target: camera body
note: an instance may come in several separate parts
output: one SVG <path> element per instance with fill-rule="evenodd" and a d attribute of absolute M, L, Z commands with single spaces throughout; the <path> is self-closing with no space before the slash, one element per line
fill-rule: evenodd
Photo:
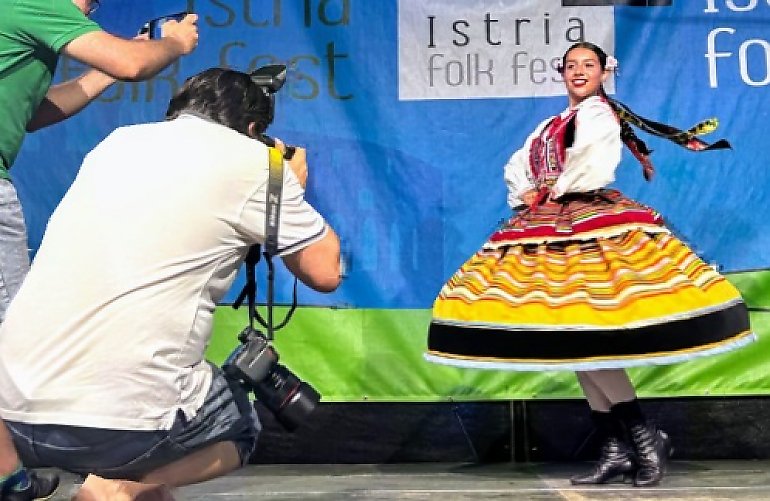
<path fill-rule="evenodd" d="M 241 343 L 230 355 L 222 367 L 227 376 L 240 382 L 254 394 L 275 416 L 278 421 L 289 431 L 294 431 L 314 409 L 320 399 L 320 394 L 307 383 L 302 381 L 286 367 L 278 363 L 279 359 L 278 353 L 262 333 L 249 326 L 244 329 L 238 337 Z"/>
<path fill-rule="evenodd" d="M 275 111 L 275 95 L 282 87 L 286 81 L 287 67 L 282 64 L 271 64 L 257 68 L 249 74 L 253 83 L 258 86 L 263 93 L 269 100 L 270 103 L 268 121 L 268 126 L 273 122 Z M 269 146 L 274 147 L 276 143 L 271 137 L 265 134 L 261 134 L 260 141 Z M 296 150 L 293 146 L 286 145 L 284 158 L 288 160 L 292 158 Z"/>

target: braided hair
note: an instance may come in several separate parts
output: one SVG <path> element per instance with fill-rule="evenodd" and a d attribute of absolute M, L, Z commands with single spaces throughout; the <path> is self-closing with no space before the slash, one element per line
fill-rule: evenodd
<path fill-rule="evenodd" d="M 632 126 L 656 136 L 664 138 L 692 151 L 703 151 L 708 150 L 730 148 L 730 144 L 725 140 L 719 140 L 711 144 L 704 142 L 695 136 L 711 132 L 716 129 L 718 122 L 716 118 L 707 119 L 686 130 L 682 130 L 666 124 L 647 119 L 637 114 L 624 104 L 608 96 L 602 85 L 599 90 L 601 96 L 610 106 L 619 120 L 621 130 L 620 135 L 621 139 L 641 164 L 644 178 L 648 181 L 652 178 L 655 170 L 649 157 L 652 152 L 642 139 L 638 137 Z M 602 70 L 608 69 L 608 55 L 598 45 L 584 41 L 573 44 L 563 55 L 561 64 L 558 68 L 559 73 L 563 73 L 565 68 L 567 55 L 574 49 L 582 48 L 590 50 L 596 54 Z"/>

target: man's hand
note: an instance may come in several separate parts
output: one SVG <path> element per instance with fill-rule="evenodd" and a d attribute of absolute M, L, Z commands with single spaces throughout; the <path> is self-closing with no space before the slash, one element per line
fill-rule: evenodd
<path fill-rule="evenodd" d="M 306 151 L 304 148 L 296 147 L 295 152 L 291 159 L 287 160 L 287 162 L 299 181 L 303 189 L 306 187 L 307 178 L 308 176 L 308 168 L 306 156 Z"/>
<path fill-rule="evenodd" d="M 198 44 L 198 29 L 196 24 L 198 19 L 197 14 L 187 14 L 180 22 L 173 19 L 166 21 L 161 27 L 162 38 L 170 38 L 178 41 L 181 45 L 183 54 L 186 55 L 192 52 Z"/>

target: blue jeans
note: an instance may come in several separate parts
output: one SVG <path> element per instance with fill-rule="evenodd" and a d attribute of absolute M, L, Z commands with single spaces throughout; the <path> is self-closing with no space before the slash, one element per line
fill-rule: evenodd
<path fill-rule="evenodd" d="M 229 380 L 219 368 L 212 366 L 214 377 L 203 405 L 196 415 L 189 421 L 179 412 L 171 430 L 155 431 L 131 431 L 57 425 L 34 425 L 10 421 L 6 422 L 22 461 L 26 467 L 54 467 L 80 474 L 93 473 L 103 477 L 135 480 L 160 467 L 182 458 L 197 450 L 218 442 L 232 441 L 236 445 L 243 465 L 247 463 L 255 448 L 261 424 L 245 390 L 237 382 Z"/>
<path fill-rule="evenodd" d="M 0 324 L 4 321 L 6 311 L 11 300 L 15 295 L 28 271 L 30 265 L 26 227 L 20 203 L 15 188 L 8 179 L 0 179 Z"/>

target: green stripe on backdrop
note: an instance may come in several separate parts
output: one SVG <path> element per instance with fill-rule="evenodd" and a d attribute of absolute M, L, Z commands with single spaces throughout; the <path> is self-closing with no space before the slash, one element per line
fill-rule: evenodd
<path fill-rule="evenodd" d="M 553 399 L 581 397 L 574 374 L 567 372 L 531 373 L 462 369 L 431 364 L 423 360 L 430 310 L 333 309 L 303 307 L 298 309 L 287 326 L 276 333 L 275 346 L 281 357 L 281 362 L 320 391 L 325 402 L 394 401 L 430 402 L 446 400 Z M 670 366 L 637 368 L 629 371 L 642 397 L 770 395 L 770 321 L 770 311 L 755 311 L 751 313 L 752 327 L 759 337 L 758 342 L 734 352 Z M 221 306 L 216 310 L 214 335 L 207 354 L 212 361 L 221 363 L 238 343 L 237 335 L 247 324 L 246 307 L 235 310 L 228 306 Z M 770 270 L 729 275 L 728 279 L 740 289 L 749 307 L 770 309 Z M 280 321 L 287 309 L 277 308 L 274 316 Z"/>

